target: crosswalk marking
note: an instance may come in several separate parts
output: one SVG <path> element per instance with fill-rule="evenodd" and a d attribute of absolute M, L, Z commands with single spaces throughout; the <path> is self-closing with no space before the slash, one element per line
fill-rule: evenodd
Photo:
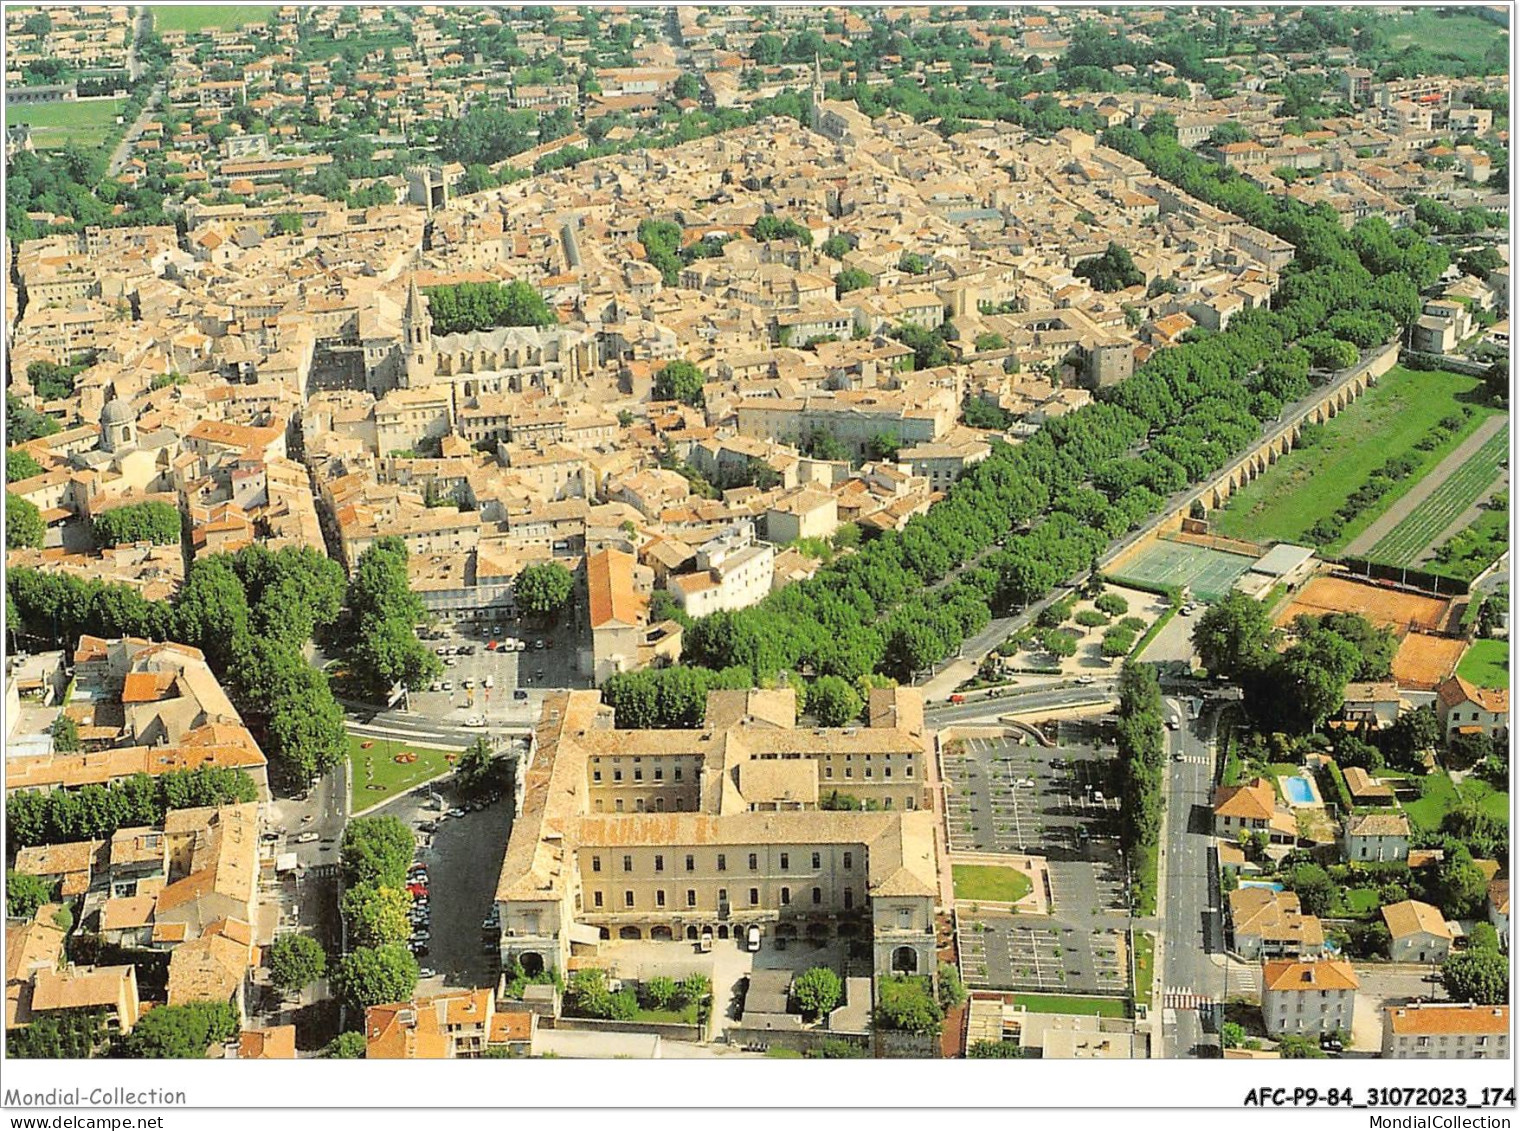
<path fill-rule="evenodd" d="M 1167 986 L 1163 998 L 1163 1008 L 1190 1010 L 1196 1010 L 1214 1005 L 1213 1001 L 1207 995 L 1201 994 L 1186 988 Z"/>

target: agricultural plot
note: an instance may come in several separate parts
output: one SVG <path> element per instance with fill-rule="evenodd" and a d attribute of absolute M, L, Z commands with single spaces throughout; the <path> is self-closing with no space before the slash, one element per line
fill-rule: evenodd
<path fill-rule="evenodd" d="M 1373 547 L 1367 555 L 1371 560 L 1394 565 L 1414 565 L 1442 533 L 1465 512 L 1482 499 L 1496 479 L 1508 452 L 1509 430 L 1507 425 L 1487 439 L 1480 448 Z"/>
<path fill-rule="evenodd" d="M 1307 545 L 1307 531 L 1333 514 L 1388 460 L 1410 454 L 1419 465 L 1346 526 L 1323 550 L 1339 552 L 1393 505 L 1498 409 L 1483 403 L 1479 378 L 1447 371 L 1414 371 L 1396 365 L 1357 401 L 1323 426 L 1318 443 L 1289 452 L 1265 473 L 1231 497 L 1225 509 L 1211 516 L 1216 533 L 1263 543 L 1283 541 Z M 1465 408 L 1474 410 L 1461 427 L 1426 452 L 1416 446 L 1443 420 Z"/>

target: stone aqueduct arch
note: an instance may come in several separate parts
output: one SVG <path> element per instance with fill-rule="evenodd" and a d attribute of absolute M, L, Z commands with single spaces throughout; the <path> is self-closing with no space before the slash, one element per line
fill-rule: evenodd
<path fill-rule="evenodd" d="M 1231 465 L 1201 491 L 1196 500 L 1208 510 L 1220 510 L 1233 495 L 1275 464 L 1299 443 L 1303 420 L 1287 431 L 1266 441 Z M 1306 415 L 1305 420 L 1322 425 L 1332 419 L 1361 396 L 1377 380 L 1366 371 L 1332 393 L 1327 395 Z"/>

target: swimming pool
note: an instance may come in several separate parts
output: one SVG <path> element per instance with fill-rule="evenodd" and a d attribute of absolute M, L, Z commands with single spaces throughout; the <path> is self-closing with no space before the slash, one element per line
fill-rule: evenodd
<path fill-rule="evenodd" d="M 1315 800 L 1315 795 L 1309 782 L 1301 776 L 1293 776 L 1282 779 L 1284 787 L 1290 801 L 1296 804 L 1312 804 Z"/>

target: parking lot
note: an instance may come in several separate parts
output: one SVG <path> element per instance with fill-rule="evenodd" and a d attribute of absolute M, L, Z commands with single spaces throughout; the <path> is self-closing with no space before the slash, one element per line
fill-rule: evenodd
<path fill-rule="evenodd" d="M 1122 932 L 1128 912 L 1127 892 L 1117 838 L 1119 818 L 1113 749 L 1102 744 L 1096 722 L 1061 722 L 1055 747 L 1040 745 L 1031 737 L 968 738 L 943 756 L 947 785 L 951 851 L 1026 852 L 1046 857 L 1051 897 L 1050 916 L 996 915 L 963 908 L 957 915 L 963 977 L 973 987 L 1079 994 L 1124 995 L 1128 984 Z"/>
<path fill-rule="evenodd" d="M 442 628 L 442 637 L 425 636 L 423 642 L 436 653 L 443 648 L 448 654 L 439 656 L 446 668 L 435 684 L 438 688 L 415 692 L 409 698 L 409 709 L 429 717 L 461 724 L 473 714 L 491 718 L 512 712 L 521 713 L 524 703 L 538 700 L 545 689 L 591 686 L 576 668 L 577 641 L 574 632 L 566 625 L 539 631 L 510 622 L 500 629 L 487 625 L 465 624 Z M 510 637 L 523 641 L 527 649 L 513 652 L 488 647 L 493 640 L 499 645 Z"/>
<path fill-rule="evenodd" d="M 486 948 L 481 927 L 491 910 L 500 866 L 512 822 L 512 805 L 507 798 L 460 817 L 439 819 L 439 811 L 425 807 L 427 791 L 417 791 L 398 798 L 381 812 L 400 818 L 415 829 L 421 822 L 439 821 L 427 847 L 419 850 L 416 858 L 428 868 L 429 941 L 427 954 L 419 956 L 419 965 L 438 972 L 422 982 L 424 993 L 454 986 L 482 987 L 495 985 L 499 972 L 498 947 Z M 444 801 L 452 807 L 454 800 L 445 792 Z"/>

